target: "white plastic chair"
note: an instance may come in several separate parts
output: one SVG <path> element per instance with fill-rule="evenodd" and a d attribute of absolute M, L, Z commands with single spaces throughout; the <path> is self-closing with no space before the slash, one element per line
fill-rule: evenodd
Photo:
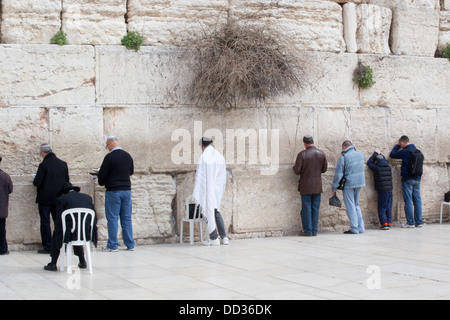
<path fill-rule="evenodd" d="M 194 212 L 192 218 L 189 217 L 189 205 L 194 203 L 192 198 L 192 194 L 186 198 L 185 207 L 185 216 L 181 218 L 180 225 L 180 244 L 183 243 L 183 227 L 185 222 L 189 222 L 190 238 L 190 245 L 194 245 L 194 223 L 198 222 L 199 224 L 200 239 L 201 243 L 204 243 L 203 234 L 203 226 L 204 220 L 201 215 L 199 208 L 199 205 L 195 203 Z"/>
<path fill-rule="evenodd" d="M 64 271 L 64 263 L 67 258 L 67 273 L 70 274 L 72 273 L 71 257 L 72 257 L 72 246 L 85 246 L 87 254 L 87 262 L 90 274 L 93 274 L 92 267 L 92 259 L 90 247 L 91 241 L 85 239 L 92 239 L 94 222 L 95 214 L 93 210 L 85 208 L 76 208 L 65 210 L 62 214 L 63 239 L 66 232 L 66 217 L 70 216 L 72 220 L 72 227 L 71 232 L 72 234 L 77 226 L 82 226 L 77 228 L 76 240 L 73 240 L 68 243 L 64 243 L 62 248 L 63 252 L 62 258 L 60 264 L 60 271 Z M 91 217 L 90 224 L 90 233 L 89 238 L 86 232 L 86 221 L 89 216 Z"/>
<path fill-rule="evenodd" d="M 443 208 L 444 205 L 446 205 L 450 206 L 450 202 L 443 202 L 441 203 L 440 218 L 440 224 L 442 224 Z"/>

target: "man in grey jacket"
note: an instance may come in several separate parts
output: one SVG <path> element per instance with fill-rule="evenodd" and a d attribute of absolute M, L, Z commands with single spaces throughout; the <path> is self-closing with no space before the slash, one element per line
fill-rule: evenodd
<path fill-rule="evenodd" d="M 335 194 L 340 182 L 343 177 L 346 179 L 343 194 L 346 211 L 350 224 L 350 230 L 343 232 L 346 234 L 353 234 L 364 233 L 365 228 L 361 210 L 359 204 L 359 200 L 361 188 L 365 186 L 364 160 L 364 156 L 361 152 L 357 152 L 355 148 L 350 141 L 347 140 L 342 143 L 342 156 L 338 159 L 332 189 L 333 190 L 332 195 Z"/>

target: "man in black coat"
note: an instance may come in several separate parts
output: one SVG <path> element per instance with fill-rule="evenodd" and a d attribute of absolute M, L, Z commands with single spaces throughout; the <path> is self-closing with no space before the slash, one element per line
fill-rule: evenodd
<path fill-rule="evenodd" d="M 0 255 L 9 254 L 7 241 L 6 238 L 6 219 L 8 215 L 9 195 L 13 192 L 13 183 L 9 175 L 5 172 L 0 169 Z M 0 164 L 2 160 L 2 157 L 0 157 Z"/>
<path fill-rule="evenodd" d="M 76 186 L 72 186 L 71 182 L 66 182 L 61 190 L 58 192 L 58 196 L 56 204 L 56 211 L 55 228 L 52 240 L 51 257 L 51 261 L 48 265 L 44 266 L 44 269 L 50 271 L 56 271 L 57 267 L 56 264 L 60 254 L 60 252 L 63 242 L 68 243 L 71 239 L 72 219 L 66 219 L 66 231 L 63 235 L 62 218 L 62 214 L 65 210 L 77 208 L 83 208 L 92 209 L 95 213 L 92 197 L 86 194 L 80 193 L 80 188 Z M 74 252 L 79 258 L 79 262 L 78 266 L 83 269 L 87 267 L 84 255 L 84 251 L 82 246 L 74 246 Z M 96 219 L 94 216 L 94 230 L 92 240 L 96 245 L 97 236 Z M 90 228 L 86 228 L 86 232 L 89 238 L 90 232 Z M 86 226 L 90 225 L 90 220 L 87 218 Z M 74 232 L 76 235 L 77 229 L 81 226 L 77 226 Z"/>
<path fill-rule="evenodd" d="M 381 226 L 381 229 L 385 230 L 389 230 L 392 224 L 392 202 L 393 196 L 392 192 L 393 188 L 392 179 L 392 174 L 390 165 L 383 155 L 375 151 L 367 163 L 368 167 L 374 172 L 375 188 L 378 193 L 378 213 Z"/>
<path fill-rule="evenodd" d="M 50 224 L 50 213 L 54 222 L 55 222 L 56 205 L 56 195 L 58 191 L 60 191 L 65 182 L 69 182 L 69 173 L 67 163 L 57 158 L 53 152 L 49 144 L 41 144 L 40 153 L 43 160 L 39 166 L 35 177 L 33 183 L 37 188 L 37 192 L 36 203 L 38 203 L 40 218 L 40 227 L 42 243 L 44 248 L 37 253 L 49 254 L 51 252 L 52 236 Z"/>

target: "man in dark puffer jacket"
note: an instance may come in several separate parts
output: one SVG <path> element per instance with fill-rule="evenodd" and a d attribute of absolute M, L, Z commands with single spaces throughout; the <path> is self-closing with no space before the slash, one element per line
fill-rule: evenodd
<path fill-rule="evenodd" d="M 381 226 L 381 229 L 385 230 L 389 230 L 391 226 L 392 222 L 392 202 L 393 196 L 392 192 L 393 188 L 391 168 L 390 165 L 383 155 L 378 153 L 379 152 L 374 152 L 370 159 L 368 160 L 367 164 L 370 169 L 374 172 L 375 188 L 378 193 L 378 213 Z"/>

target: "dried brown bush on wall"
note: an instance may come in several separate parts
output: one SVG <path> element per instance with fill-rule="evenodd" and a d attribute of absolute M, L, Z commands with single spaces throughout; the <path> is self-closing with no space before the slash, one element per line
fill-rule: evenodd
<path fill-rule="evenodd" d="M 222 27 L 210 32 L 195 40 L 190 51 L 193 56 L 194 64 L 193 69 L 195 74 L 190 91 L 192 97 L 199 105 L 217 107 L 235 107 L 244 103 L 249 104 L 260 104 L 271 98 L 281 94 L 290 93 L 301 85 L 299 75 L 302 68 L 301 62 L 293 49 L 280 33 L 273 29 L 265 26 L 239 22 L 229 22 Z"/>

